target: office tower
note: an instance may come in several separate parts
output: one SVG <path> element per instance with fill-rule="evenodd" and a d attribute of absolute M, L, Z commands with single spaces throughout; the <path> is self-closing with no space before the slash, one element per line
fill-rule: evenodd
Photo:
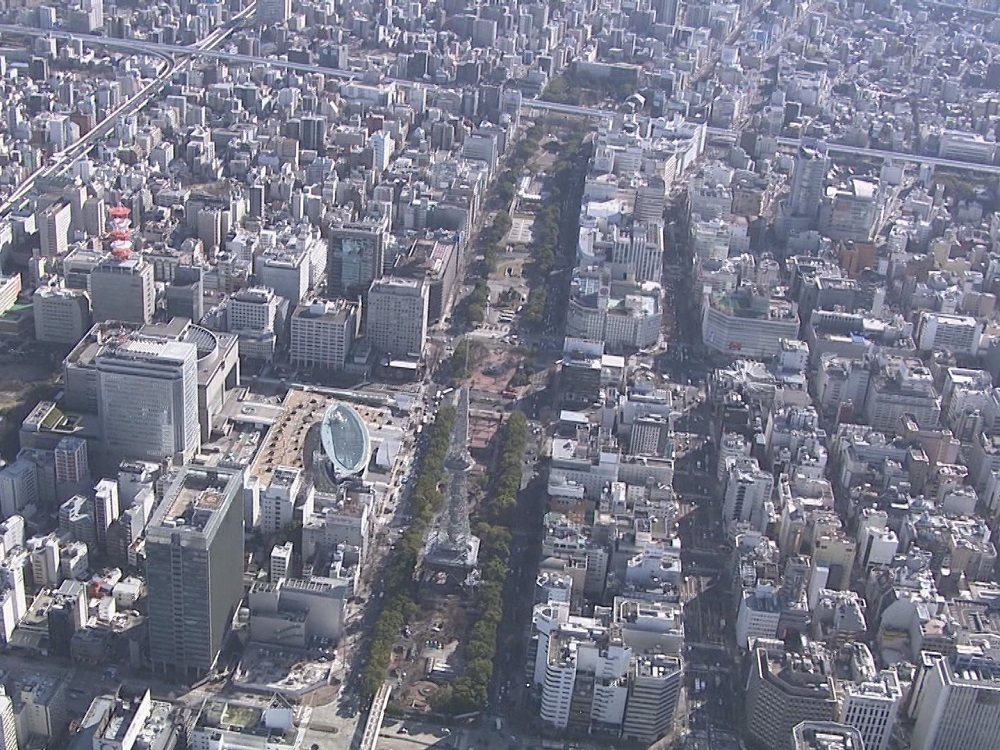
<path fill-rule="evenodd" d="M 156 672 L 197 678 L 212 669 L 234 612 L 243 595 L 243 472 L 186 466 L 180 469 L 150 521 L 146 535 L 149 605 L 150 659 Z"/>
<path fill-rule="evenodd" d="M 37 217 L 42 257 L 56 258 L 65 255 L 68 250 L 70 228 L 72 216 L 72 208 L 68 203 L 57 202 L 40 211 Z"/>
<path fill-rule="evenodd" d="M 770 749 L 787 747 L 794 728 L 803 721 L 835 721 L 838 711 L 837 692 L 831 668 L 818 648 L 803 653 L 771 652 L 763 648 L 757 648 L 751 657 L 751 672 L 746 693 L 745 717 L 747 734 L 755 746 Z"/>
<path fill-rule="evenodd" d="M 326 146 L 327 119 L 323 116 L 317 115 L 304 115 L 300 120 L 299 142 L 303 149 L 308 149 L 318 151 L 323 151 Z"/>
<path fill-rule="evenodd" d="M 46 343 L 67 344 L 77 343 L 92 326 L 91 308 L 89 295 L 83 290 L 44 286 L 35 291 L 33 298 L 33 306 L 35 333 L 36 340 Z"/>
<path fill-rule="evenodd" d="M 197 349 L 194 344 L 139 337 L 134 337 L 102 347 L 96 356 L 98 408 L 108 449 L 116 456 L 157 461 L 170 458 L 178 464 L 189 460 L 199 451 L 201 436 L 199 426 L 197 365 Z"/>
<path fill-rule="evenodd" d="M 95 486 L 94 511 L 94 517 L 97 548 L 102 552 L 106 549 L 107 539 L 107 531 L 113 521 L 117 520 L 120 514 L 120 510 L 117 481 L 104 479 Z"/>
<path fill-rule="evenodd" d="M 817 219 L 821 202 L 824 194 L 827 175 L 830 168 L 830 161 L 827 155 L 826 144 L 818 142 L 801 145 L 796 158 L 792 179 L 790 199 L 790 207 L 792 215 L 807 218 L 813 221 Z"/>
<path fill-rule="evenodd" d="M 82 211 L 83 215 L 84 229 L 88 236 L 93 237 L 100 237 L 104 235 L 106 230 L 106 207 L 103 199 L 96 197 L 90 197 L 84 202 Z"/>
<path fill-rule="evenodd" d="M 926 352 L 942 351 L 954 354 L 974 355 L 978 353 L 984 325 L 974 317 L 930 312 L 922 312 L 918 326 L 917 343 L 918 350 Z"/>
<path fill-rule="evenodd" d="M 328 250 L 329 254 L 327 268 L 329 293 L 347 297 L 357 296 L 366 293 L 374 280 L 382 277 L 384 261 L 385 228 L 378 223 L 364 222 L 331 227 Z"/>
<path fill-rule="evenodd" d="M 197 214 L 197 230 L 199 238 L 208 252 L 214 252 L 222 245 L 223 237 L 223 218 L 222 211 L 212 208 L 204 208 Z"/>
<path fill-rule="evenodd" d="M 360 330 L 361 304 L 341 299 L 332 301 L 314 300 L 311 304 L 298 306 L 291 317 L 290 359 L 293 364 L 337 370 L 343 369 Z"/>
<path fill-rule="evenodd" d="M 87 444 L 84 439 L 68 436 L 62 438 L 56 446 L 54 454 L 56 477 L 56 482 L 76 484 L 86 481 L 89 477 L 89 464 Z"/>
<path fill-rule="evenodd" d="M 921 670 L 913 686 L 911 702 L 915 719 L 911 745 L 912 750 L 994 750 L 1000 735 L 1000 663 L 984 656 L 969 654 L 946 656 L 937 653 L 923 652 L 921 656 Z"/>
<path fill-rule="evenodd" d="M 249 211 L 249 215 L 254 218 L 262 218 L 263 214 L 266 194 L 266 190 L 264 185 L 258 183 L 250 186 L 249 199 L 250 204 Z"/>
<path fill-rule="evenodd" d="M 165 289 L 166 311 L 168 318 L 181 317 L 189 319 L 196 323 L 200 321 L 204 314 L 204 306 L 203 275 L 201 267 L 181 265 L 174 270 L 174 277 Z"/>
<path fill-rule="evenodd" d="M 422 280 L 403 279 L 391 277 L 373 281 L 368 292 L 366 322 L 366 334 L 371 345 L 380 351 L 397 357 L 420 356 L 426 343 L 427 329 L 428 291 Z"/>
<path fill-rule="evenodd" d="M 681 660 L 674 656 L 657 654 L 637 656 L 633 661 L 629 690 L 622 727 L 622 738 L 648 745 L 654 743 L 672 731 L 678 699 L 682 688 L 683 674 Z"/>
<path fill-rule="evenodd" d="M 32 575 L 32 582 L 35 587 L 51 586 L 58 585 L 61 580 L 59 561 L 60 555 L 59 539 L 53 534 L 49 534 L 44 537 L 34 537 L 26 542 L 29 550 Z"/>
<path fill-rule="evenodd" d="M 883 670 L 875 678 L 857 683 L 848 683 L 843 686 L 840 722 L 858 730 L 863 740 L 866 750 L 888 750 L 902 699 L 902 693 L 896 673 L 892 670 Z"/>
<path fill-rule="evenodd" d="M 39 486 L 36 466 L 28 460 L 20 458 L 0 471 L 0 512 L 5 520 L 31 505 L 37 505 L 40 499 Z"/>
<path fill-rule="evenodd" d="M 93 307 L 93 317 L 96 322 L 110 320 L 141 323 L 149 323 L 153 317 L 155 304 L 154 268 L 140 256 L 120 257 L 111 256 L 105 259 L 94 268 L 90 276 L 90 289 Z"/>
<path fill-rule="evenodd" d="M 792 750 L 866 750 L 867 746 L 857 729 L 840 723 L 823 721 L 804 721 L 794 727 L 792 734 Z"/>
<path fill-rule="evenodd" d="M 287 22 L 291 15 L 291 0 L 263 0 L 257 4 L 255 19 L 258 25 L 281 24 Z"/>
<path fill-rule="evenodd" d="M 11 697 L 6 693 L 6 688 L 0 685 L 0 750 L 19 750 L 19 746 L 16 731 L 16 724 Z"/>
<path fill-rule="evenodd" d="M 664 237 L 662 222 L 635 223 L 630 232 L 621 234 L 616 237 L 612 248 L 611 259 L 612 263 L 619 267 L 623 273 L 631 274 L 635 281 L 661 283 L 663 276 Z"/>
<path fill-rule="evenodd" d="M 0 588 L 11 591 L 11 612 L 16 621 L 20 621 L 28 609 L 24 574 L 26 565 L 30 559 L 28 553 L 23 550 L 12 552 L 8 549 L 8 555 L 0 564 Z"/>

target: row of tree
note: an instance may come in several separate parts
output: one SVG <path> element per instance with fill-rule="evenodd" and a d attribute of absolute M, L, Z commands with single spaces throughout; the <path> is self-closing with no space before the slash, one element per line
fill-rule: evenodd
<path fill-rule="evenodd" d="M 441 486 L 446 477 L 444 466 L 455 416 L 454 406 L 441 406 L 431 429 L 418 477 L 411 491 L 410 502 L 412 521 L 398 543 L 395 551 L 388 562 L 380 588 L 383 593 L 384 604 L 373 632 L 369 654 L 363 675 L 363 689 L 367 695 L 373 696 L 386 677 L 386 671 L 391 660 L 393 647 L 414 608 L 414 574 L 427 531 L 443 501 Z"/>
<path fill-rule="evenodd" d="M 578 207 L 572 200 L 566 200 L 573 197 L 574 179 L 576 167 L 582 156 L 589 155 L 584 139 L 584 130 L 573 130 L 560 146 L 560 156 L 546 186 L 548 197 L 547 204 L 536 213 L 533 228 L 534 247 L 532 254 L 532 266 L 529 276 L 531 287 L 522 315 L 522 320 L 528 327 L 536 327 L 542 323 L 547 302 L 547 281 L 556 264 L 556 259 L 560 249 L 560 226 L 563 221 L 563 207 L 567 202 Z"/>
<path fill-rule="evenodd" d="M 481 577 L 475 600 L 478 616 L 464 649 L 465 668 L 462 675 L 449 686 L 436 692 L 431 703 L 436 710 L 457 715 L 484 708 L 488 700 L 488 690 L 497 648 L 497 636 L 503 612 L 503 589 L 508 573 L 512 525 L 522 476 L 522 464 L 527 438 L 528 424 L 522 412 L 514 412 L 506 421 L 502 434 L 498 464 L 480 510 L 481 519 L 474 529 L 480 540 L 479 558 Z"/>

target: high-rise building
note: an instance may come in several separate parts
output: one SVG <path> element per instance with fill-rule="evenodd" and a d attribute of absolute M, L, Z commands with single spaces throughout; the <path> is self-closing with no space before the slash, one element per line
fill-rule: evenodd
<path fill-rule="evenodd" d="M 201 267 L 181 265 L 175 269 L 173 277 L 165 291 L 167 317 L 181 317 L 189 319 L 196 323 L 200 321 L 204 314 L 203 289 L 203 275 Z"/>
<path fill-rule="evenodd" d="M 751 671 L 747 688 L 745 717 L 747 733 L 752 746 L 766 750 L 788 747 L 794 728 L 804 721 L 834 721 L 838 713 L 837 693 L 831 667 L 817 649 L 801 653 L 770 653 L 764 648 L 757 648 L 751 656 Z"/>
<path fill-rule="evenodd" d="M 104 346 L 95 359 L 98 381 L 98 412 L 101 417 L 106 445 L 115 456 L 159 461 L 169 456 L 178 464 L 190 460 L 199 450 L 201 442 L 198 411 L 197 347 L 190 343 L 133 337 L 122 342 Z"/>
<path fill-rule="evenodd" d="M 88 598 L 85 584 L 75 580 L 64 580 L 57 591 L 52 594 L 52 603 L 47 611 L 47 621 L 50 653 L 65 657 L 69 656 L 73 634 L 86 624 L 88 615 L 87 606 Z"/>
<path fill-rule="evenodd" d="M 293 364 L 337 370 L 343 369 L 360 330 L 361 304 L 339 299 L 334 301 L 316 300 L 307 305 L 300 305 L 291 316 L 290 359 Z"/>
<path fill-rule="evenodd" d="M 282 24 L 288 21 L 291 16 L 291 0 L 264 0 L 257 5 L 255 18 L 258 25 Z"/>
<path fill-rule="evenodd" d="M 345 296 L 355 296 L 365 293 L 374 281 L 382 276 L 384 264 L 385 227 L 380 222 L 359 222 L 330 227 L 328 267 L 328 289 L 330 293 Z"/>
<path fill-rule="evenodd" d="M 658 654 L 638 656 L 634 659 L 627 702 L 622 727 L 622 738 L 645 744 L 652 744 L 671 732 L 674 725 L 676 709 L 682 686 L 683 676 L 681 660 L 675 656 Z"/>
<path fill-rule="evenodd" d="M 111 256 L 105 259 L 94 268 L 90 275 L 90 288 L 93 304 L 93 318 L 97 321 L 112 320 L 139 323 L 149 323 L 153 317 L 155 304 L 154 268 L 140 256 L 120 257 Z"/>
<path fill-rule="evenodd" d="M 33 298 L 33 308 L 36 339 L 40 342 L 62 344 L 71 344 L 79 341 L 92 325 L 90 298 L 87 292 L 81 290 L 44 286 L 35 291 Z"/>
<path fill-rule="evenodd" d="M 150 658 L 156 672 L 181 676 L 201 676 L 213 668 L 231 619 L 243 593 L 243 472 L 187 466 L 180 469 L 153 515 L 146 532 L 146 552 L 148 569 Z"/>
<path fill-rule="evenodd" d="M 299 469 L 279 466 L 274 470 L 268 487 L 261 493 L 260 502 L 261 507 L 260 530 L 267 534 L 273 534 L 279 531 L 293 520 L 296 502 L 303 487 L 303 471 Z"/>
<path fill-rule="evenodd" d="M 366 332 L 369 342 L 381 352 L 400 357 L 422 354 L 427 334 L 428 291 L 422 280 L 404 279 L 389 277 L 373 281 L 368 293 L 366 321 Z"/>
<path fill-rule="evenodd" d="M 937 653 L 923 652 L 921 670 L 912 690 L 911 702 L 915 719 L 911 745 L 912 750 L 993 750 L 1000 735 L 1000 663 L 984 656 L 965 654 L 947 656 Z"/>
<path fill-rule="evenodd" d="M 69 234 L 72 217 L 72 208 L 69 203 L 57 202 L 40 211 L 37 218 L 41 247 L 41 256 L 46 257 L 62 257 L 68 251 L 69 243 Z"/>
<path fill-rule="evenodd" d="M 811 144 L 802 144 L 796 158 L 792 179 L 790 201 L 791 215 L 817 221 L 820 205 L 824 195 L 826 180 L 830 168 L 830 164 L 825 143 L 815 142 Z"/>

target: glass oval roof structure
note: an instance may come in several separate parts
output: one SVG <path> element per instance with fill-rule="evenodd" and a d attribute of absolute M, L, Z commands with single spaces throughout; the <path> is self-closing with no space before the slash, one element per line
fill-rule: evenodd
<path fill-rule="evenodd" d="M 321 440 L 324 452 L 331 463 L 335 477 L 339 479 L 360 473 L 366 466 L 370 455 L 371 443 L 367 427 L 357 411 L 345 403 L 338 403 L 331 406 L 326 410 L 321 425 Z"/>

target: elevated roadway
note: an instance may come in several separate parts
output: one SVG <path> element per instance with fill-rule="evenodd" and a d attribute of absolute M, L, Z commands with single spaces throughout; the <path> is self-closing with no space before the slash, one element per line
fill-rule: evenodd
<path fill-rule="evenodd" d="M 166 68 L 139 91 L 115 109 L 76 142 L 51 156 L 49 163 L 33 171 L 0 205 L 0 217 L 4 217 L 19 206 L 31 193 L 39 181 L 56 176 L 89 151 L 92 147 L 111 133 L 119 120 L 139 110 L 156 96 L 175 74 L 187 68 L 193 59 L 190 55 L 210 50 L 223 42 L 256 7 L 255 1 L 228 22 L 191 47 L 173 47 L 174 52 L 188 51 L 189 55 L 185 59 L 166 64 Z M 37 30 L 5 25 L 0 28 L 0 33 L 37 35 Z M 161 53 L 160 49 L 150 50 L 149 46 L 131 42 L 130 47 L 131 51 Z"/>

